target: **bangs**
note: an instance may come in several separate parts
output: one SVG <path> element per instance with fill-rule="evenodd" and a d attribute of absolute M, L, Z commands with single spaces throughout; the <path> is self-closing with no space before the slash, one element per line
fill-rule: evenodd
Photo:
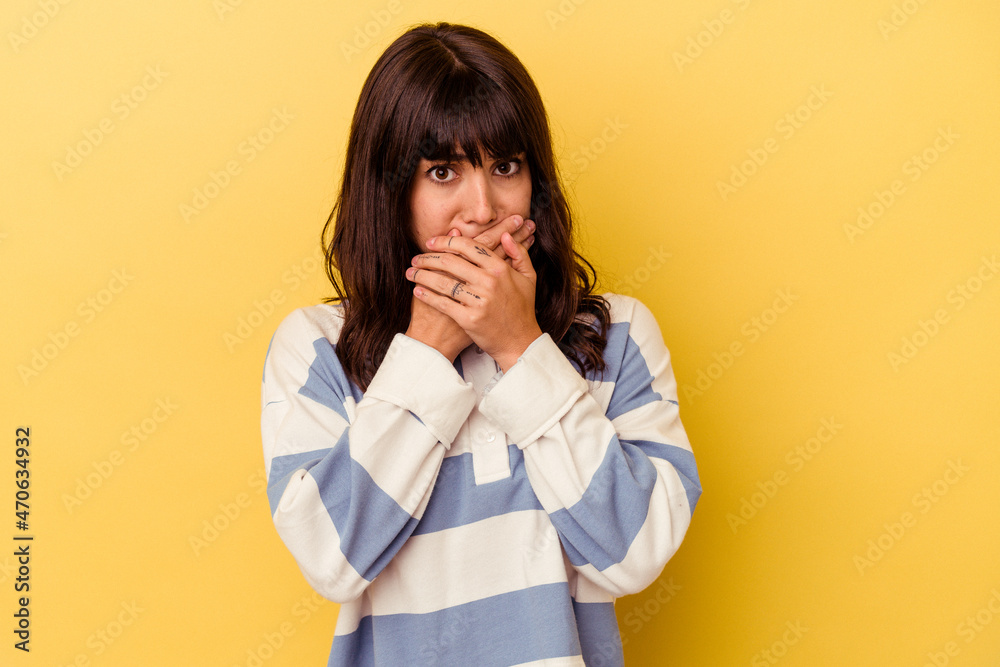
<path fill-rule="evenodd" d="M 526 134 L 522 119 L 525 115 L 523 111 L 519 114 L 513 100 L 501 88 L 471 70 L 466 69 L 453 72 L 438 88 L 414 120 L 415 136 L 421 140 L 416 152 L 420 157 L 430 160 L 454 159 L 459 148 L 475 168 L 481 167 L 484 157 L 507 159 L 515 157 L 526 149 Z"/>

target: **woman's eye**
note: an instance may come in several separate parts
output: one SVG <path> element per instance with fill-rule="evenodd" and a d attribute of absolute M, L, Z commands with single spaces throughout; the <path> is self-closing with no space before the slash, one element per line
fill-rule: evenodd
<path fill-rule="evenodd" d="M 515 175 L 520 170 L 520 160 L 511 160 L 497 165 L 496 170 L 499 175 L 509 177 Z"/>
<path fill-rule="evenodd" d="M 452 179 L 453 170 L 449 167 L 442 165 L 432 166 L 428 173 L 435 182 L 447 182 L 454 179 Z"/>

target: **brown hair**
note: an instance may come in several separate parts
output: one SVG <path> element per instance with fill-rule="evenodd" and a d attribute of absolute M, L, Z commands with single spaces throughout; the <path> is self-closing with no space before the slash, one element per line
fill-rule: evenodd
<path fill-rule="evenodd" d="M 529 256 L 536 273 L 536 319 L 542 331 L 547 332 L 582 373 L 604 371 L 603 355 L 610 318 L 608 303 L 594 291 L 596 275 L 592 266 L 572 248 L 572 217 L 557 176 L 546 114 L 539 93 L 523 64 L 494 37 L 471 27 L 442 23 L 416 26 L 397 38 L 378 59 L 364 84 L 352 121 L 340 194 L 322 231 L 327 273 L 337 295 L 325 301 L 343 304 L 345 321 L 335 350 L 349 379 L 366 390 L 395 334 L 407 330 L 413 286 L 403 275 L 413 256 L 421 252 L 411 234 L 409 188 L 420 157 L 435 161 L 452 153 L 459 145 L 475 167 L 481 166 L 480 146 L 489 156 L 505 159 L 525 152 L 532 181 L 531 219 L 537 224 Z"/>

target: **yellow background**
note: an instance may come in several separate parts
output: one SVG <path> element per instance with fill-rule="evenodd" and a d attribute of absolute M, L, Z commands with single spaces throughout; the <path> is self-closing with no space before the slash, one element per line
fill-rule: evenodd
<path fill-rule="evenodd" d="M 543 94 L 580 226 L 580 243 L 610 288 L 635 295 L 653 308 L 673 355 L 684 417 L 705 489 L 685 543 L 655 586 L 617 602 L 627 665 L 993 665 L 1000 653 L 1000 533 L 997 516 L 1000 283 L 989 260 L 999 253 L 1000 8 L 993 0 L 800 2 L 772 0 L 684 0 L 626 5 L 593 0 L 489 3 L 195 1 L 130 3 L 8 0 L 0 11 L 3 151 L 0 232 L 2 439 L 0 543 L 0 663 L 49 665 L 296 665 L 325 664 L 337 611 L 334 603 L 317 603 L 269 522 L 258 425 L 260 372 L 269 337 L 284 314 L 330 293 L 315 253 L 341 171 L 349 122 L 362 82 L 379 53 L 408 26 L 430 19 L 469 23 L 492 32 L 524 61 Z M 14 429 L 31 426 L 31 654 L 14 650 Z M 858 208 L 879 212 L 879 197 L 889 205 L 861 229 Z M 197 191 L 213 196 L 192 216 Z M 66 169 L 68 150 L 89 153 Z"/>

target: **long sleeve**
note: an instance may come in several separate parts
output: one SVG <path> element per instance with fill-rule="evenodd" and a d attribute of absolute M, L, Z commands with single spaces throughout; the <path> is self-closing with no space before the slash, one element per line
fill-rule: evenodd
<path fill-rule="evenodd" d="M 534 342 L 516 363 L 483 397 L 478 409 L 504 430 L 523 452 L 526 471 L 534 493 L 549 516 L 571 564 L 582 575 L 616 597 L 638 592 L 653 582 L 682 542 L 701 489 L 692 451 L 678 414 L 677 387 L 670 364 L 670 357 L 652 313 L 636 299 L 611 295 L 613 322 L 604 356 L 608 366 L 602 377 L 583 379 L 546 333 Z"/>
<path fill-rule="evenodd" d="M 356 599 L 391 560 L 413 532 L 426 507 L 445 454 L 476 402 L 476 392 L 438 352 L 399 333 L 393 340 L 381 365 L 364 395 L 346 377 L 333 349 L 342 319 L 337 309 L 327 305 L 296 310 L 279 325 L 267 353 L 262 382 L 262 436 L 270 506 L 275 527 L 311 586 L 327 598 L 342 603 Z"/>

